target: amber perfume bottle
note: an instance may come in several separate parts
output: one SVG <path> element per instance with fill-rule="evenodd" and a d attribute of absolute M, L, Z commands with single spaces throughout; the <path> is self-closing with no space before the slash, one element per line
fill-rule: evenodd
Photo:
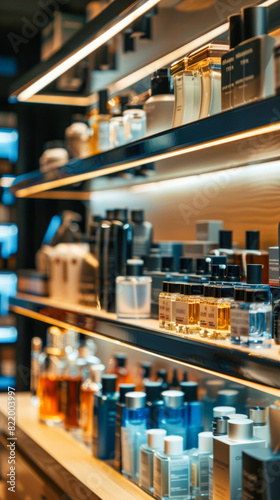
<path fill-rule="evenodd" d="M 39 419 L 46 422 L 56 423 L 60 423 L 63 421 L 64 417 L 61 404 L 61 386 L 63 378 L 63 372 L 65 365 L 65 349 L 67 342 L 67 331 L 54 327 L 50 327 L 47 331 L 47 346 L 44 350 L 39 359 L 40 365 L 40 376 L 39 376 L 37 393 L 39 400 Z"/>
<path fill-rule="evenodd" d="M 200 336 L 205 337 L 207 336 L 208 332 L 209 321 L 208 316 L 208 307 L 212 306 L 214 301 L 213 294 L 214 285 L 204 285 L 203 288 L 203 297 L 201 297 L 200 304 L 200 328 L 199 332 Z"/>
<path fill-rule="evenodd" d="M 108 100 L 108 95 L 107 90 L 99 90 L 99 114 L 93 114 L 89 119 L 89 123 L 91 130 L 92 134 L 90 137 L 90 142 L 93 155 L 104 152 L 110 149 L 111 145 L 110 140 L 110 122 L 111 116 L 108 112 L 107 102 Z"/>
<path fill-rule="evenodd" d="M 85 378 L 86 364 L 86 359 L 78 357 L 78 349 L 69 348 L 69 345 L 66 349 L 67 353 L 67 364 L 63 374 L 62 389 L 61 393 L 62 401 L 62 407 L 64 415 L 64 424 L 66 429 L 72 429 L 79 428 L 79 421 L 80 417 L 79 413 L 80 405 L 80 390 L 82 382 Z"/>
<path fill-rule="evenodd" d="M 112 359 L 110 360 L 110 364 L 109 373 L 111 374 L 115 374 L 117 378 L 116 381 L 116 389 L 118 392 L 119 384 L 131 384 L 132 380 L 129 372 L 126 365 L 127 365 L 127 355 L 124 353 L 119 352 L 114 354 Z"/>
<path fill-rule="evenodd" d="M 82 430 L 82 438 L 85 443 L 91 444 L 93 439 L 93 415 L 94 395 L 101 390 L 102 386 L 101 379 L 102 375 L 105 371 L 105 366 L 101 364 L 91 366 L 89 376 L 83 383 L 81 386 L 80 395 L 80 426 Z"/>
<path fill-rule="evenodd" d="M 220 339 L 225 339 L 230 337 L 231 330 L 230 329 L 230 313 L 231 303 L 233 302 L 234 290 L 234 286 L 213 286 L 213 301 L 211 305 L 208 305 L 208 331 L 207 335 L 209 338 Z"/>

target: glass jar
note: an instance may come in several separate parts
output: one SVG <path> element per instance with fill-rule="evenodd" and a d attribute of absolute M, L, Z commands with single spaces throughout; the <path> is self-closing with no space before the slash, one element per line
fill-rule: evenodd
<path fill-rule="evenodd" d="M 147 276 L 143 276 L 143 261 L 139 259 L 128 259 L 126 267 L 127 276 L 120 276 L 116 278 L 116 310 L 118 318 L 133 318 L 138 319 L 149 318 L 151 313 L 151 288 L 152 278 Z"/>
<path fill-rule="evenodd" d="M 110 121 L 110 138 L 111 148 L 119 147 L 129 142 L 132 138 L 131 131 L 131 124 L 130 120 L 128 116 L 113 116 Z"/>
<path fill-rule="evenodd" d="M 188 70 L 188 58 L 186 57 L 181 60 L 173 64 L 171 68 L 171 73 L 174 77 L 174 90 L 175 98 L 173 118 L 172 127 L 176 127 L 198 120 L 200 111 L 201 97 L 201 81 L 199 72 L 197 69 L 193 70 Z"/>

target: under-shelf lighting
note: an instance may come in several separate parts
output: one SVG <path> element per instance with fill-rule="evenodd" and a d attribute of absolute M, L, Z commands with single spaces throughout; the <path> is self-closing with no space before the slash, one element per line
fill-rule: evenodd
<path fill-rule="evenodd" d="M 75 183 L 80 182 L 133 168 L 149 163 L 163 160 L 219 146 L 230 143 L 236 142 L 240 140 L 252 138 L 261 135 L 278 132 L 280 131 L 280 122 L 276 122 L 260 127 L 206 142 L 191 146 L 187 146 L 174 151 L 169 151 L 156 155 L 150 156 L 145 158 L 124 163 L 105 166 L 99 170 L 87 172 L 63 178 L 47 181 L 35 185 L 17 189 L 16 186 L 16 180 L 15 182 L 13 191 L 15 190 L 14 194 L 19 198 L 27 197 L 41 192 Z"/>
<path fill-rule="evenodd" d="M 17 95 L 17 101 L 26 101 L 36 94 L 76 64 L 92 53 L 115 36 L 122 31 L 134 21 L 156 5 L 161 0 L 144 0 L 137 2 L 140 6 L 134 8 L 132 12 L 124 13 L 122 18 L 110 27 L 77 50 L 65 58 L 59 63 L 26 88 Z M 10 97 L 14 98 L 15 94 Z"/>

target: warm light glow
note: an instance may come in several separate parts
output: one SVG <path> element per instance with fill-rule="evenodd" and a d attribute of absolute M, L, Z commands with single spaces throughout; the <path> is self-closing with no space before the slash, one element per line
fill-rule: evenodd
<path fill-rule="evenodd" d="M 92 171 L 50 181 L 47 181 L 37 185 L 19 189 L 14 193 L 18 198 L 27 197 L 37 193 L 63 186 L 95 178 L 122 171 L 149 163 L 154 160 L 154 162 L 176 157 L 182 155 L 195 152 L 222 145 L 239 141 L 239 140 L 251 138 L 259 135 L 263 135 L 276 132 L 280 130 L 280 122 L 271 124 L 247 131 L 231 135 L 218 139 L 179 149 L 175 151 L 171 151 L 149 157 L 142 159 L 114 165 L 109 165 L 97 171 L 92 170 Z M 93 170 L 94 168 L 94 156 L 93 158 Z"/>
<path fill-rule="evenodd" d="M 145 0 L 147 1 L 142 1 L 140 6 L 127 15 L 122 19 L 92 40 L 88 43 L 66 58 L 62 60 L 59 64 L 54 67 L 25 89 L 17 96 L 18 101 L 26 101 L 76 64 L 92 53 L 115 36 L 122 31 L 135 20 L 143 15 L 157 4 L 161 0 Z"/>

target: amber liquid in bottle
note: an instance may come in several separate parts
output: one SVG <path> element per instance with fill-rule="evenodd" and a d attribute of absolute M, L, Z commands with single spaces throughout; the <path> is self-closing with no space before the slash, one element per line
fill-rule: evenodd
<path fill-rule="evenodd" d="M 55 422 L 59 422 L 63 421 L 63 413 L 61 407 L 61 388 L 62 378 L 54 376 L 40 376 L 38 383 L 38 395 L 40 403 L 39 406 L 39 418 L 43 420 L 49 420 Z"/>
<path fill-rule="evenodd" d="M 93 412 L 94 396 L 94 392 L 90 389 L 85 389 L 81 386 L 80 395 L 80 426 L 82 430 L 82 436 L 83 440 L 87 443 L 92 443 L 93 435 Z"/>
<path fill-rule="evenodd" d="M 187 333 L 199 333 L 200 329 L 199 325 L 200 323 L 200 299 L 188 297 L 188 318 Z"/>
<path fill-rule="evenodd" d="M 65 418 L 64 423 L 66 428 L 79 428 L 79 409 L 80 393 L 80 389 L 82 381 L 82 377 L 78 377 L 74 378 L 70 377 L 66 377 L 63 381 L 63 393 Z"/>

